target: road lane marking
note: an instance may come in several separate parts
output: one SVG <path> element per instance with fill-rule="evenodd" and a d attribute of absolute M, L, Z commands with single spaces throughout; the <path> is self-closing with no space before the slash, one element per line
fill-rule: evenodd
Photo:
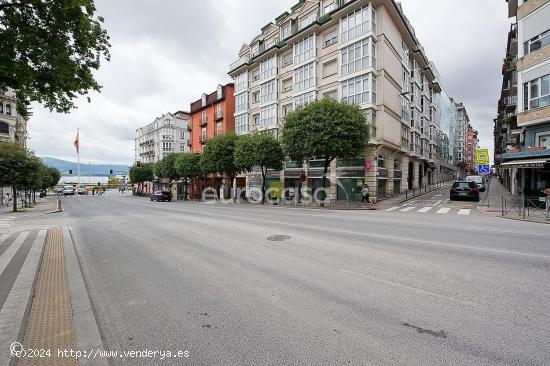
<path fill-rule="evenodd" d="M 434 195 L 434 197 L 442 197 L 442 194 L 436 194 L 438 195 Z"/>
<path fill-rule="evenodd" d="M 448 296 L 434 292 L 425 290 L 415 287 L 407 285 L 397 282 L 389 280 L 386 280 L 361 273 L 342 269 L 340 271 L 348 274 L 356 276 L 361 277 L 377 282 L 398 288 L 408 290 L 414 292 L 418 294 L 431 296 L 437 298 L 454 302 L 461 304 L 465 306 L 474 307 L 479 305 L 471 302 Z"/>
<path fill-rule="evenodd" d="M 435 213 L 440 214 L 444 214 L 448 213 L 451 209 L 452 208 L 442 208 L 440 209 Z"/>
<path fill-rule="evenodd" d="M 458 215 L 470 215 L 470 211 L 472 210 L 469 209 L 460 209 L 458 213 Z"/>
<path fill-rule="evenodd" d="M 427 206 L 429 207 L 424 207 L 417 211 L 417 212 L 422 213 L 427 213 L 429 211 L 434 207 L 430 206 Z"/>
<path fill-rule="evenodd" d="M 442 200 L 440 200 L 436 201 L 436 203 L 432 206 L 437 206 L 442 203 Z"/>
<path fill-rule="evenodd" d="M 17 252 L 26 238 L 30 232 L 21 232 L 16 239 L 0 257 L 0 275 L 2 274 Z"/>
<path fill-rule="evenodd" d="M 402 207 L 396 206 L 394 207 L 392 207 L 385 210 L 384 211 L 390 212 L 398 209 Z"/>
<path fill-rule="evenodd" d="M 407 207 L 405 208 L 400 210 L 400 212 L 407 212 L 412 210 L 416 208 L 417 207 Z"/>

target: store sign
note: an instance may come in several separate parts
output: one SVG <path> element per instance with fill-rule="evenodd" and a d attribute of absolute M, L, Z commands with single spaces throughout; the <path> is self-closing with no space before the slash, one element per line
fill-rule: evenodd
<path fill-rule="evenodd" d="M 364 172 L 363 170 L 351 169 L 343 169 L 337 171 L 337 176 L 340 177 L 344 178 L 346 177 L 363 178 L 364 176 Z"/>
<path fill-rule="evenodd" d="M 487 149 L 477 149 L 476 152 L 476 160 L 477 164 L 486 165 L 484 164 L 489 164 L 489 150 Z"/>
<path fill-rule="evenodd" d="M 526 158 L 535 157 L 550 156 L 550 149 L 544 149 L 546 150 L 532 151 L 525 151 L 521 152 L 509 153 L 502 154 L 502 158 L 505 159 L 509 159 Z"/>
<path fill-rule="evenodd" d="M 366 170 L 370 170 L 372 167 L 372 162 L 368 161 L 367 159 L 364 163 L 364 169 Z"/>

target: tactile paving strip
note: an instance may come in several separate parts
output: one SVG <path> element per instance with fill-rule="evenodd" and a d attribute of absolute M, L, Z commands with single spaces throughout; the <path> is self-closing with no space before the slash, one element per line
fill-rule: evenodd
<path fill-rule="evenodd" d="M 26 349 L 50 351 L 50 356 L 36 352 L 33 357 L 21 357 L 17 365 L 57 365 L 61 366 L 68 365 L 78 365 L 75 357 L 60 357 L 58 350 L 66 351 L 76 350 L 73 318 L 63 245 L 63 234 L 61 228 L 48 229 L 41 268 L 39 270 L 37 283 L 24 339 L 23 348 Z"/>

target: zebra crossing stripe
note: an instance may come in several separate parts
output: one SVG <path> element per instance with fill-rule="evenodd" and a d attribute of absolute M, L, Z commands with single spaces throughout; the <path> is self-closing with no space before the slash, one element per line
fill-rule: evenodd
<path fill-rule="evenodd" d="M 392 207 L 385 210 L 385 211 L 390 212 L 398 209 L 401 207 L 396 206 L 394 207 Z"/>
<path fill-rule="evenodd" d="M 400 210 L 400 212 L 407 212 L 412 210 L 416 208 L 414 207 L 407 207 L 405 208 Z"/>
<path fill-rule="evenodd" d="M 432 206 L 438 206 L 441 202 L 442 204 L 442 200 L 440 200 L 436 201 L 436 203 Z"/>
<path fill-rule="evenodd" d="M 460 209 L 458 213 L 460 215 L 469 215 L 471 210 L 469 209 Z"/>
<path fill-rule="evenodd" d="M 425 213 L 429 211 L 434 207 L 430 206 L 428 207 L 424 207 L 421 209 L 416 212 L 422 213 Z"/>
<path fill-rule="evenodd" d="M 448 213 L 451 209 L 452 208 L 442 208 L 440 209 L 435 213 L 440 214 L 444 214 Z"/>
<path fill-rule="evenodd" d="M 29 232 L 22 232 L 16 239 L 0 257 L 0 276 L 4 272 L 5 268 L 6 268 L 21 246 L 24 241 L 28 236 Z"/>

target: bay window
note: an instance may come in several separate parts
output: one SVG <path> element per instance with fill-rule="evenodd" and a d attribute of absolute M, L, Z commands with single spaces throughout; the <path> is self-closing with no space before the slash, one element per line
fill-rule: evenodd
<path fill-rule="evenodd" d="M 248 93 L 241 93 L 235 97 L 235 113 L 237 113 L 245 111 L 248 109 Z M 220 110 L 220 117 L 221 115 L 221 108 Z"/>
<path fill-rule="evenodd" d="M 294 64 L 299 64 L 307 61 L 315 57 L 315 35 L 313 34 L 299 42 L 295 44 L 293 48 L 294 50 Z"/>
<path fill-rule="evenodd" d="M 272 77 L 275 76 L 276 72 L 276 56 L 274 56 L 264 61 L 260 64 L 260 68 L 261 80 L 267 80 Z"/>
<path fill-rule="evenodd" d="M 375 12 L 373 8 L 372 11 L 369 11 L 369 6 L 364 6 L 364 7 L 353 12 L 349 14 L 342 18 L 341 23 L 341 38 L 342 43 L 344 43 L 359 37 L 371 31 L 375 31 L 376 21 L 372 18 L 375 17 Z"/>
<path fill-rule="evenodd" d="M 248 87 L 248 72 L 244 72 L 246 73 L 239 74 L 235 79 L 235 94 L 237 94 L 241 92 L 246 91 Z"/>
<path fill-rule="evenodd" d="M 549 45 L 550 45 L 550 29 L 545 32 L 540 34 L 525 42 L 524 43 L 524 56 L 525 56 L 537 50 L 545 47 Z"/>
<path fill-rule="evenodd" d="M 295 70 L 294 71 L 294 92 L 297 93 L 315 87 L 315 64 L 316 63 L 312 62 L 301 67 Z"/>
<path fill-rule="evenodd" d="M 376 102 L 376 85 L 375 76 L 372 74 L 365 74 L 360 76 L 345 80 L 341 82 L 341 88 L 342 102 L 350 104 L 354 104 L 358 105 Z"/>
<path fill-rule="evenodd" d="M 294 97 L 294 105 L 296 108 L 300 106 L 306 105 L 310 103 L 315 100 L 315 92 L 311 92 L 303 94 Z"/>
<path fill-rule="evenodd" d="M 260 127 L 263 128 L 268 128 L 276 126 L 277 107 L 276 103 L 272 105 L 265 107 L 263 107 L 260 111 Z"/>
<path fill-rule="evenodd" d="M 275 100 L 276 98 L 276 80 L 272 80 L 272 81 L 262 84 L 260 88 L 260 99 L 262 104 L 268 103 Z"/>
<path fill-rule="evenodd" d="M 235 131 L 237 135 L 247 133 L 248 131 L 248 114 L 244 114 L 237 116 L 235 116 Z"/>
<path fill-rule="evenodd" d="M 538 78 L 525 83 L 524 84 L 524 91 L 523 89 L 524 97 L 524 111 L 549 106 L 550 104 L 550 74 Z"/>
<path fill-rule="evenodd" d="M 375 43 L 372 37 L 367 38 L 343 48 L 341 51 L 342 62 L 341 69 L 341 75 L 344 76 L 363 70 L 370 67 L 375 67 L 375 59 L 374 55 L 375 47 Z"/>

